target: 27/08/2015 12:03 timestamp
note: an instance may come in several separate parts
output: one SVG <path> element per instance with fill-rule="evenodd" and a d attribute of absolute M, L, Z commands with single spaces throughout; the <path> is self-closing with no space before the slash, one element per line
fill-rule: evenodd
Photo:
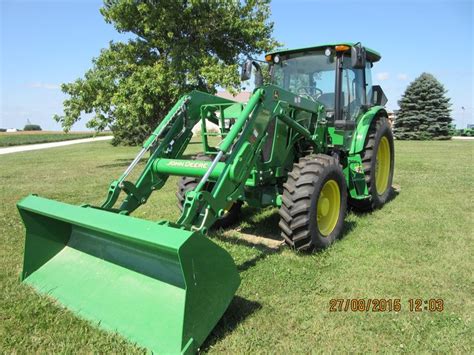
<path fill-rule="evenodd" d="M 338 299 L 334 298 L 329 301 L 329 312 L 336 312 L 399 312 L 403 309 L 401 299 L 385 299 L 381 298 L 377 299 L 349 298 L 342 298 Z M 442 312 L 444 309 L 444 300 L 432 298 L 431 299 L 411 298 L 407 300 L 407 309 L 411 312 L 421 312 L 425 311 L 430 312 Z"/>

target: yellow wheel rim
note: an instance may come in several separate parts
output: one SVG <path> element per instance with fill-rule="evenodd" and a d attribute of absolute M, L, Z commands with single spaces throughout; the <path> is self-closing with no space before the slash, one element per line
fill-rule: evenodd
<path fill-rule="evenodd" d="M 318 199 L 317 208 L 317 222 L 318 228 L 321 234 L 326 237 L 331 234 L 335 227 L 339 218 L 341 199 L 339 186 L 335 180 L 328 180 L 324 185 L 321 191 Z"/>
<path fill-rule="evenodd" d="M 375 178 L 375 182 L 377 194 L 381 195 L 387 190 L 388 186 L 390 172 L 391 156 L 390 146 L 387 137 L 383 136 L 379 144 L 376 157 Z"/>

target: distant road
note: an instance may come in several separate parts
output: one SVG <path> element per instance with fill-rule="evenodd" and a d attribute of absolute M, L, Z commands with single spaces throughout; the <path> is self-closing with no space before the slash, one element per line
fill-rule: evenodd
<path fill-rule="evenodd" d="M 457 136 L 455 136 L 453 137 L 452 138 L 452 139 L 457 140 L 474 140 L 474 137 Z"/>
<path fill-rule="evenodd" d="M 51 148 L 64 146 L 82 143 L 85 143 L 98 141 L 111 140 L 114 136 L 99 136 L 99 137 L 79 139 L 47 143 L 35 144 L 16 146 L 8 147 L 4 148 L 0 148 L 0 155 L 21 152 Z"/>

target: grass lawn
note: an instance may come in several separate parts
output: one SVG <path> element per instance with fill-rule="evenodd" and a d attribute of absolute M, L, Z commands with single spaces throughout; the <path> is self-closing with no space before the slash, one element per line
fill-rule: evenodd
<path fill-rule="evenodd" d="M 0 133 L 0 147 L 16 146 L 21 145 L 43 143 L 63 141 L 77 139 L 94 137 L 93 136 L 97 135 L 93 132 L 72 132 L 66 133 L 59 131 L 23 131 L 25 132 L 4 133 Z M 105 133 L 101 133 L 98 135 L 105 135 Z"/>
<path fill-rule="evenodd" d="M 453 141 L 448 142 L 396 142 L 396 169 L 394 183 L 400 186 L 401 192 L 382 209 L 370 214 L 358 215 L 351 212 L 346 218 L 346 231 L 343 238 L 326 251 L 311 255 L 298 255 L 284 247 L 276 251 L 263 246 L 256 246 L 237 238 L 240 233 L 252 234 L 272 238 L 279 237 L 277 209 L 258 211 L 244 208 L 244 221 L 234 230 L 209 236 L 232 254 L 239 269 L 242 282 L 236 298 L 202 348 L 206 352 L 248 353 L 259 352 L 296 353 L 317 351 L 332 352 L 442 352 L 473 353 L 474 237 L 473 211 L 474 207 L 474 141 Z M 7 353 L 105 352 L 128 353 L 144 351 L 119 336 L 102 331 L 19 283 L 23 252 L 24 230 L 15 206 L 19 199 L 30 193 L 74 204 L 88 203 L 99 204 L 105 197 L 109 182 L 119 175 L 137 152 L 137 148 L 113 147 L 107 141 L 0 156 L 0 216 L 1 256 L 0 349 Z M 398 312 L 329 312 L 329 301 L 334 298 L 401 298 L 402 311 Z M 174 208 L 176 179 L 172 177 L 161 193 L 156 194 L 135 215 L 149 220 L 178 218 L 178 209 Z M 409 312 L 408 302 L 409 298 L 444 299 L 444 312 Z M 192 143 L 191 147 L 196 153 L 201 147 Z"/>

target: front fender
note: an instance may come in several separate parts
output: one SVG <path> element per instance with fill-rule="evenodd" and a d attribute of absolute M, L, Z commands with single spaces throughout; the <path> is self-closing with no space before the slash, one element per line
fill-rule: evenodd
<path fill-rule="evenodd" d="M 350 155 L 360 153 L 364 148 L 366 137 L 368 133 L 370 126 L 375 117 L 382 116 L 387 117 L 387 111 L 381 106 L 374 106 L 367 111 L 361 118 L 358 123 L 356 128 L 349 153 Z"/>

